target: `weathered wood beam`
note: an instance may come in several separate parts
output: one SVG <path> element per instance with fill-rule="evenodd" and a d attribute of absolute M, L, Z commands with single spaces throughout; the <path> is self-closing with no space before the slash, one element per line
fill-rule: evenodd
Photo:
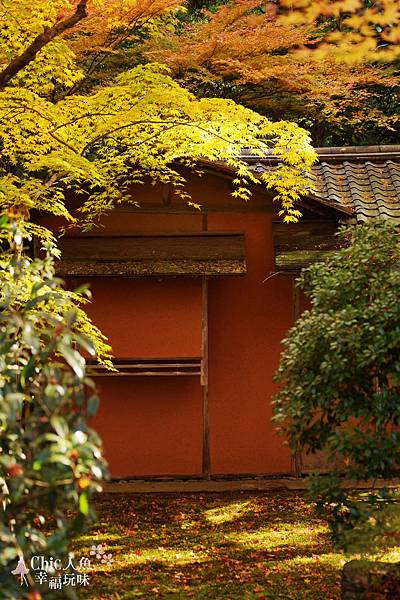
<path fill-rule="evenodd" d="M 240 233 L 197 232 L 181 234 L 114 236 L 74 236 L 62 238 L 59 243 L 63 258 L 56 265 L 57 274 L 64 276 L 90 277 L 105 276 L 136 277 L 140 276 L 215 275 L 242 275 L 246 273 L 244 235 Z"/>
<path fill-rule="evenodd" d="M 276 267 L 280 270 L 287 270 L 298 271 L 305 267 L 317 262 L 323 261 L 331 255 L 332 251 L 304 250 L 295 250 L 284 253 L 276 253 Z"/>
<path fill-rule="evenodd" d="M 56 266 L 57 275 L 65 277 L 140 277 L 163 276 L 219 276 L 240 276 L 246 274 L 246 264 L 244 260 L 205 260 L 201 261 L 191 260 L 164 260 L 132 261 L 128 260 L 108 262 L 95 260 L 91 261 L 62 259 Z"/>
<path fill-rule="evenodd" d="M 277 269 L 294 271 L 299 270 L 313 263 L 326 259 L 332 252 L 338 248 L 336 233 L 338 226 L 337 221 L 302 221 L 294 224 L 276 223 L 273 224 L 273 231 L 275 254 L 275 260 Z"/>

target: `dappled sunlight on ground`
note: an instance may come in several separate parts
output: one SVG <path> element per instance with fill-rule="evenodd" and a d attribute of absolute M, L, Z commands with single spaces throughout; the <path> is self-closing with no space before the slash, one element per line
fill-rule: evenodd
<path fill-rule="evenodd" d="M 321 535 L 326 536 L 326 530 L 323 526 L 317 527 L 305 527 L 297 523 L 291 524 L 281 524 L 278 528 L 262 527 L 254 531 L 237 532 L 224 536 L 237 544 L 258 549 L 267 549 L 278 548 L 284 546 L 290 546 L 296 548 L 303 546 L 319 545 L 320 541 Z"/>
<path fill-rule="evenodd" d="M 339 584 L 340 570 L 346 558 L 333 550 L 324 523 L 316 518 L 311 505 L 298 494 L 288 493 L 246 493 L 204 494 L 186 496 L 130 495 L 102 495 L 97 502 L 99 520 L 89 535 L 82 536 L 75 544 L 76 555 L 87 555 L 92 545 L 101 544 L 112 554 L 114 562 L 109 567 L 92 561 L 91 585 L 81 593 L 82 599 L 99 600 L 118 600 L 131 598 L 181 600 L 191 598 L 202 600 L 337 600 L 339 596 Z"/>
<path fill-rule="evenodd" d="M 162 563 L 173 565 L 197 563 L 198 562 L 203 562 L 207 560 L 207 554 L 196 553 L 192 551 L 182 550 L 178 552 L 170 548 L 158 547 L 150 548 L 144 551 L 138 551 L 131 553 L 122 553 L 118 555 L 118 561 L 128 561 L 133 564 L 140 564 L 155 560 Z"/>
<path fill-rule="evenodd" d="M 211 509 L 204 511 L 204 515 L 205 519 L 214 524 L 229 522 L 244 516 L 251 511 L 254 510 L 254 504 L 249 500 L 244 501 L 233 502 Z"/>

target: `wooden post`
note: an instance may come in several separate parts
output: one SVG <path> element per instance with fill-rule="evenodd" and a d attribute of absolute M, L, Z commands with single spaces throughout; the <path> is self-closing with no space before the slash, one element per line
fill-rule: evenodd
<path fill-rule="evenodd" d="M 298 286 L 297 284 L 296 286 L 296 276 L 293 276 L 293 319 L 294 323 L 297 321 L 301 314 L 300 303 L 300 290 Z"/>
<path fill-rule="evenodd" d="M 166 207 L 170 207 L 171 203 L 172 192 L 171 185 L 169 184 L 162 184 L 162 201 L 164 206 Z"/>
<path fill-rule="evenodd" d="M 202 472 L 203 476 L 209 479 L 210 477 L 210 458 L 209 435 L 209 420 L 208 397 L 208 280 L 205 275 L 202 282 L 202 356 L 201 379 L 203 406 L 203 444 L 202 467 Z"/>
<path fill-rule="evenodd" d="M 294 324 L 300 316 L 301 312 L 300 305 L 300 290 L 296 282 L 296 276 L 293 276 L 293 318 Z M 292 464 L 292 472 L 295 477 L 300 477 L 302 472 L 302 455 L 301 451 L 296 451 L 292 456 L 291 460 Z"/>

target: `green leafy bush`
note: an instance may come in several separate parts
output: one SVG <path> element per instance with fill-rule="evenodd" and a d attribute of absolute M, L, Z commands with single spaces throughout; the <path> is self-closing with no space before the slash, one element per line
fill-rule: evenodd
<path fill-rule="evenodd" d="M 311 493 L 317 500 L 317 507 L 328 519 L 337 542 L 347 548 L 371 550 L 382 543 L 390 543 L 396 540 L 400 518 L 397 490 L 378 479 L 389 481 L 400 474 L 400 252 L 397 227 L 381 220 L 362 225 L 341 229 L 340 236 L 343 247 L 326 262 L 312 266 L 302 273 L 299 284 L 311 301 L 311 308 L 303 313 L 286 339 L 277 378 L 283 385 L 274 402 L 275 421 L 284 430 L 293 451 L 324 452 L 334 465 L 329 475 L 312 478 Z M 373 479 L 375 488 L 364 494 L 344 487 L 345 478 L 357 482 Z"/>
<path fill-rule="evenodd" d="M 1 528 L 0 543 L 0 597 L 5 599 L 22 598 L 28 589 L 19 587 L 19 581 L 10 573 L 17 563 L 19 556 L 23 556 L 27 565 L 32 555 L 66 558 L 70 539 L 84 530 L 95 516 L 90 500 L 94 493 L 101 490 L 100 483 L 107 473 L 101 454 L 101 443 L 96 433 L 87 426 L 87 418 L 96 412 L 98 402 L 92 382 L 86 378 L 84 354 L 94 355 L 94 344 L 77 330 L 77 312 L 70 309 L 71 301 L 62 288 L 60 280 L 54 277 L 53 259 L 49 256 L 43 260 L 28 261 L 15 252 L 0 259 L 0 499 Z M 64 588 L 59 597 L 75 597 L 73 593 Z M 45 592 L 42 597 L 57 597 L 56 592 Z M 36 585 L 30 577 L 30 594 Z M 14 240 L 20 235 L 15 231 Z"/>

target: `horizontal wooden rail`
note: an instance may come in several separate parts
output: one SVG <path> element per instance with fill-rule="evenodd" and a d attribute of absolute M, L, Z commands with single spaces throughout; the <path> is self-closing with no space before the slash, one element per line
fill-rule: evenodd
<path fill-rule="evenodd" d="M 201 376 L 202 362 L 201 357 L 191 357 L 189 358 L 167 358 L 163 359 L 123 358 L 117 358 L 113 360 L 113 364 L 117 371 L 111 371 L 91 359 L 87 360 L 88 373 L 94 377 L 105 376 Z"/>

